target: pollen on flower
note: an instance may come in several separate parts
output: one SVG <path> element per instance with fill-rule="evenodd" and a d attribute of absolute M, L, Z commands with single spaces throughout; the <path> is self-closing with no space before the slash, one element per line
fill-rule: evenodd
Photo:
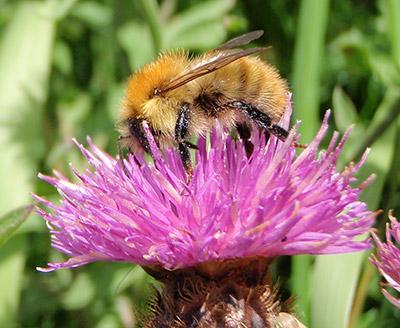
<path fill-rule="evenodd" d="M 196 162 L 191 180 L 188 182 L 178 154 L 174 149 L 158 150 L 157 145 L 150 139 L 152 151 L 156 157 L 156 164 L 146 162 L 141 154 L 129 155 L 124 164 L 102 151 L 88 138 L 89 149 L 76 143 L 92 168 L 82 173 L 73 170 L 80 182 L 74 184 L 57 172 L 55 177 L 39 176 L 57 189 L 61 196 L 61 202 L 57 205 L 38 196 L 33 196 L 48 209 L 38 208 L 38 212 L 48 223 L 52 236 L 52 246 L 71 258 L 64 263 L 49 263 L 47 271 L 63 268 L 74 267 L 96 261 L 126 261 L 149 267 L 158 267 L 170 270 L 192 267 L 208 262 L 257 257 L 270 259 L 281 255 L 342 253 L 365 250 L 370 247 L 370 239 L 363 236 L 373 225 L 375 214 L 358 198 L 364 183 L 354 188 L 355 174 L 366 159 L 367 151 L 359 163 L 348 166 L 342 173 L 336 169 L 337 160 L 350 131 L 346 132 L 342 139 L 335 132 L 326 151 L 319 151 L 319 145 L 327 132 L 329 112 L 327 112 L 320 129 L 313 141 L 298 156 L 292 144 L 298 140 L 296 129 L 292 130 L 286 142 L 279 141 L 272 135 L 266 144 L 263 134 L 253 133 L 254 152 L 248 159 L 241 141 L 234 139 L 219 126 L 211 133 L 209 150 L 205 138 L 200 138 L 197 145 Z M 280 125 L 287 128 L 291 112 L 290 107 Z"/>

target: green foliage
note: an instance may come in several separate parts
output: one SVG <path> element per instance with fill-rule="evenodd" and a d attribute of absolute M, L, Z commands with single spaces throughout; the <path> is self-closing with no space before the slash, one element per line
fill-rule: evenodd
<path fill-rule="evenodd" d="M 131 72 L 154 59 L 159 52 L 181 47 L 198 53 L 216 46 L 231 36 L 255 29 L 263 29 L 267 32 L 259 44 L 274 46 L 266 55 L 289 81 L 294 93 L 295 117 L 303 121 L 302 132 L 307 142 L 318 127 L 323 111 L 332 107 L 334 128 L 343 133 L 350 124 L 355 124 L 340 164 L 342 168 L 351 160 L 357 161 L 366 147 L 372 147 L 370 156 L 360 175 L 361 180 L 375 172 L 375 182 L 362 194 L 371 209 L 393 208 L 399 217 L 400 207 L 400 7 L 398 0 L 352 1 L 305 0 L 301 1 L 165 0 L 138 1 L 122 0 L 70 0 L 0 1 L 0 148 L 2 156 L 0 163 L 0 217 L 12 212 L 0 222 L 0 274 L 0 327 L 133 327 L 139 314 L 144 312 L 153 294 L 154 281 L 140 268 L 124 263 L 95 263 L 82 268 L 46 274 L 37 272 L 35 266 L 45 266 L 48 261 L 60 261 L 64 257 L 50 248 L 49 236 L 42 221 L 33 215 L 11 239 L 5 240 L 16 229 L 26 216 L 25 209 L 10 212 L 29 202 L 32 191 L 51 199 L 57 199 L 56 191 L 35 178 L 37 172 L 50 173 L 53 168 L 70 177 L 68 163 L 73 162 L 76 168 L 85 168 L 85 163 L 71 142 L 72 136 L 83 142 L 88 134 L 99 145 L 116 155 L 116 137 L 115 124 L 125 82 Z M 382 327 L 389 328 L 398 326 L 400 315 L 384 298 L 378 290 L 379 277 L 366 260 L 366 253 L 342 256 L 295 258 L 292 263 L 284 259 L 277 264 L 283 288 L 288 294 L 297 293 L 296 310 L 309 327 L 318 328 L 353 326 L 359 328 Z M 377 227 L 383 230 L 387 214 L 380 218 Z"/>
<path fill-rule="evenodd" d="M 0 246 L 2 246 L 12 235 L 19 227 L 29 216 L 33 209 L 33 205 L 29 205 L 17 209 L 8 213 L 4 216 L 0 218 Z"/>

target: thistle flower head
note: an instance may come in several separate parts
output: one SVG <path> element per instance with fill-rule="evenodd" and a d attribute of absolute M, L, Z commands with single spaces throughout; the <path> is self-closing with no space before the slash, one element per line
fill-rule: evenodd
<path fill-rule="evenodd" d="M 254 257 L 271 258 L 282 255 L 343 253 L 367 249 L 370 245 L 368 237 L 359 237 L 369 230 L 374 220 L 374 215 L 358 197 L 365 184 L 353 187 L 354 175 L 366 158 L 366 154 L 357 165 L 351 165 L 339 173 L 336 169 L 336 163 L 349 132 L 338 143 L 338 133 L 334 134 L 326 151 L 318 151 L 319 145 L 328 131 L 328 111 L 320 129 L 314 139 L 300 155 L 296 155 L 296 149 L 292 146 L 297 136 L 295 128 L 284 143 L 272 136 L 266 144 L 263 134 L 253 133 L 254 152 L 248 159 L 241 143 L 219 127 L 212 131 L 208 148 L 206 139 L 199 139 L 193 176 L 188 183 L 177 152 L 173 148 L 161 153 L 150 136 L 155 163 L 147 163 L 141 155 L 129 155 L 125 162 L 126 173 L 119 161 L 102 151 L 89 140 L 89 149 L 77 144 L 92 168 L 82 173 L 74 171 L 79 183 L 73 183 L 59 173 L 52 177 L 40 175 L 42 179 L 56 187 L 61 196 L 61 204 L 55 204 L 35 195 L 35 197 L 50 210 L 37 210 L 50 226 L 53 247 L 71 257 L 65 263 L 50 263 L 47 270 L 79 266 L 96 260 L 126 261 L 152 267 L 157 266 L 170 270 L 194 266 L 205 262 Z M 289 109 L 280 125 L 287 126 L 290 118 Z"/>
<path fill-rule="evenodd" d="M 389 216 L 391 223 L 387 225 L 386 232 L 386 243 L 382 242 L 374 233 L 373 235 L 376 246 L 376 253 L 371 257 L 371 261 L 377 268 L 388 283 L 383 284 L 382 292 L 391 303 L 400 308 L 400 297 L 398 294 L 397 298 L 391 294 L 383 287 L 388 286 L 400 293 L 400 224 L 395 217 L 393 217 L 390 213 Z"/>

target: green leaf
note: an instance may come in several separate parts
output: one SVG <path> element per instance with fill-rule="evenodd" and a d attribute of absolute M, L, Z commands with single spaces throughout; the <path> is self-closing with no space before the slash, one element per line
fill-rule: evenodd
<path fill-rule="evenodd" d="M 27 243 L 24 235 L 18 235 L 6 242 L 0 249 L 0 327 L 16 327 L 14 318 L 18 310 L 20 298 L 20 291 L 22 287 L 23 275 L 23 271 L 25 264 Z"/>
<path fill-rule="evenodd" d="M 71 11 L 71 15 L 79 19 L 87 24 L 93 28 L 97 28 L 107 26 L 111 24 L 112 20 L 112 11 L 110 7 L 100 3 L 93 1 L 81 1 L 74 6 Z"/>
<path fill-rule="evenodd" d="M 218 20 L 206 22 L 201 25 L 194 26 L 187 30 L 185 34 L 171 40 L 168 46 L 171 49 L 181 48 L 186 49 L 190 49 L 201 50 L 210 49 L 220 44 L 225 40 L 226 34 L 226 30 L 222 20 L 218 18 Z"/>
<path fill-rule="evenodd" d="M 384 85 L 388 86 L 393 85 L 400 85 L 400 70 L 390 56 L 385 54 L 374 53 L 370 53 L 369 58 L 370 65 L 373 73 L 377 75 Z"/>
<path fill-rule="evenodd" d="M 12 211 L 0 218 L 0 246 L 5 243 L 5 241 L 9 239 L 12 235 L 18 228 L 29 216 L 34 206 L 32 205 L 27 205 Z"/>
<path fill-rule="evenodd" d="M 33 189 L 33 182 L 36 175 L 37 165 L 44 152 L 43 134 L 42 126 L 43 106 L 47 96 L 48 81 L 51 62 L 51 53 L 55 28 L 55 15 L 51 11 L 52 6 L 51 2 L 24 1 L 17 4 L 8 25 L 2 34 L 0 45 L 0 150 L 2 158 L 0 162 L 0 178 L 1 184 L 0 213 L 6 213 L 13 209 L 30 202 L 30 193 Z M 19 305 L 20 291 L 25 258 L 24 236 L 17 236 L 6 243 L 2 248 L 2 254 L 7 247 L 8 253 L 0 258 L 0 279 L 5 285 L 0 294 L 0 327 L 14 327 L 13 321 Z"/>
<path fill-rule="evenodd" d="M 36 166 L 44 151 L 41 122 L 43 111 L 43 105 L 47 96 L 48 82 L 55 25 L 48 12 L 48 8 L 45 3 L 33 2 L 21 2 L 18 6 L 14 16 L 7 28 L 0 43 L 0 120 L 1 124 L 0 135 L 0 150 L 2 157 L 0 164 L 0 178 L 2 190 L 0 200 L 0 213 L 4 213 L 29 202 L 30 198 L 29 194 L 33 189 L 32 182 L 36 175 Z"/>
<path fill-rule="evenodd" d="M 336 125 L 341 133 L 344 133 L 349 126 L 359 121 L 357 112 L 355 107 L 352 101 L 340 86 L 336 86 L 333 93 L 333 100 L 332 98 L 333 106 L 333 112 L 335 120 Z"/>
<path fill-rule="evenodd" d="M 72 54 L 70 49 L 65 42 L 61 41 L 62 40 L 57 40 L 54 46 L 53 61 L 55 67 L 59 70 L 65 75 L 67 75 L 71 73 L 72 72 L 73 62 Z"/>
<path fill-rule="evenodd" d="M 222 22 L 222 18 L 233 7 L 234 1 L 216 0 L 211 0 L 198 3 L 176 16 L 168 26 L 165 32 L 165 48 L 169 49 L 179 45 L 180 39 L 187 40 L 191 37 L 194 42 L 199 35 L 202 40 L 199 44 L 204 43 L 208 48 L 216 45 L 222 41 L 225 35 L 220 39 L 221 35 L 220 31 L 216 30 L 216 37 L 212 31 L 210 34 L 210 28 L 205 27 L 210 23 Z M 211 39 L 207 45 L 205 40 L 206 36 Z M 191 34 L 196 30 L 197 37 Z M 205 32 L 201 32 L 202 27 L 206 28 Z M 199 49 L 197 45 L 195 49 Z"/>
<path fill-rule="evenodd" d="M 360 252 L 354 254 L 326 255 L 317 257 L 312 279 L 313 283 L 311 291 L 312 321 L 312 327 L 336 328 L 346 328 L 347 326 L 355 290 L 357 285 L 360 268 L 365 253 Z"/>
<path fill-rule="evenodd" d="M 147 63 L 154 59 L 155 55 L 155 51 L 152 40 L 152 37 L 148 27 L 136 22 L 132 21 L 122 26 L 118 31 L 117 36 L 118 40 L 122 47 L 127 53 L 129 60 L 130 68 L 135 71 Z"/>
<path fill-rule="evenodd" d="M 61 299 L 62 304 L 64 309 L 73 310 L 78 310 L 83 308 L 89 304 L 93 299 L 95 295 L 95 290 L 94 285 L 89 275 L 84 272 L 80 272 L 77 276 L 75 280 L 71 284 L 71 285 Z"/>
<path fill-rule="evenodd" d="M 353 144 L 350 155 L 351 160 L 358 159 L 367 147 L 373 146 L 373 153 L 375 148 L 374 144 L 384 134 L 389 130 L 394 133 L 393 123 L 396 122 L 396 117 L 400 116 L 400 88 L 396 86 L 390 86 L 388 89 L 381 103 L 377 109 L 373 118 L 365 132 L 358 141 L 359 142 Z M 388 144 L 385 148 L 387 153 L 392 151 Z M 383 158 L 387 158 L 386 154 Z M 390 139 L 394 141 L 394 138 Z"/>
<path fill-rule="evenodd" d="M 321 57 L 322 59 L 325 47 L 324 41 L 329 12 L 329 0 L 303 0 L 301 3 L 294 56 L 293 79 L 292 77 L 293 89 L 293 96 L 294 114 L 296 119 L 301 119 L 303 123 L 300 128 L 302 135 L 302 142 L 309 142 L 317 131 L 320 124 L 319 119 L 320 85 Z"/>

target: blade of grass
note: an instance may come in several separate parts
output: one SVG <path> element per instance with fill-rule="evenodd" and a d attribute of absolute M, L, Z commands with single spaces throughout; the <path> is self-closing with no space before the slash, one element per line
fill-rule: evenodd
<path fill-rule="evenodd" d="M 387 5 L 388 5 L 389 19 L 389 34 L 391 45 L 392 57 L 396 64 L 398 69 L 400 70 L 400 1 L 396 0 L 388 0 Z"/>
<path fill-rule="evenodd" d="M 309 142 L 313 137 L 319 126 L 319 108 L 320 92 L 319 88 L 320 74 L 320 68 L 323 56 L 324 48 L 324 39 L 327 26 L 329 7 L 329 0 L 304 0 L 301 2 L 294 55 L 293 78 L 292 76 L 293 88 L 293 95 L 294 117 L 303 121 L 300 131 L 302 132 L 302 142 Z"/>
<path fill-rule="evenodd" d="M 33 182 L 37 164 L 43 152 L 41 121 L 42 115 L 42 108 L 46 98 L 52 46 L 55 27 L 55 16 L 51 9 L 53 5 L 49 2 L 24 1 L 17 4 L 12 18 L 4 33 L 0 45 L 0 118 L 1 125 L 0 134 L 0 151 L 2 155 L 0 166 L 1 195 L 0 200 L 0 213 L 5 213 L 30 201 L 29 193 L 33 190 Z M 15 326 L 13 321 L 18 308 L 22 274 L 25 260 L 25 236 L 18 236 L 5 243 L 0 252 L 0 279 L 1 283 L 0 304 L 0 327 L 10 327 Z"/>
<path fill-rule="evenodd" d="M 350 313 L 353 297 L 356 288 L 361 264 L 365 253 L 358 253 L 356 254 L 346 254 L 327 256 L 318 256 L 316 262 L 313 274 L 312 305 L 312 322 L 311 327 L 336 328 L 346 328 Z"/>
<path fill-rule="evenodd" d="M 22 272 L 25 264 L 26 240 L 25 235 L 17 235 L 6 243 L 0 250 L 0 320 L 0 327 L 14 327 L 18 326 L 14 320 L 19 304 L 19 293 L 22 287 L 22 282 L 23 276 Z"/>
<path fill-rule="evenodd" d="M 301 2 L 294 58 L 293 77 L 293 96 L 294 114 L 295 118 L 303 121 L 301 128 L 303 142 L 309 142 L 317 130 L 319 125 L 319 79 L 320 67 L 324 46 L 324 38 L 327 25 L 329 6 L 329 0 L 304 0 Z M 292 261 L 292 273 L 291 277 L 292 294 L 298 296 L 297 311 L 304 318 L 303 322 L 307 325 L 310 319 L 310 300 L 309 296 L 310 284 L 310 271 L 312 258 L 308 256 L 295 256 Z"/>
<path fill-rule="evenodd" d="M 162 25 L 160 20 L 158 6 L 156 0 L 139 0 L 151 32 L 155 50 L 157 54 L 163 47 Z"/>

